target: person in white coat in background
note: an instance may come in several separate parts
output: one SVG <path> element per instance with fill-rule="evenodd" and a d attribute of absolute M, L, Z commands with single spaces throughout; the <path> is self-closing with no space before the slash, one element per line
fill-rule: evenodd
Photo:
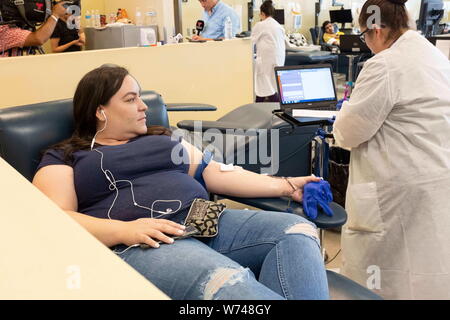
<path fill-rule="evenodd" d="M 363 6 L 359 20 L 363 37 L 375 56 L 366 62 L 356 84 L 350 100 L 344 103 L 336 118 L 334 126 L 334 135 L 338 145 L 351 149 L 350 172 L 346 203 L 348 221 L 342 230 L 343 274 L 370 288 L 387 299 L 450 299 L 450 64 L 447 58 L 424 37 L 408 28 L 408 15 L 404 4 L 408 0 L 368 0 Z M 373 17 L 373 9 L 377 5 L 381 13 L 381 20 Z"/>
<path fill-rule="evenodd" d="M 260 6 L 260 13 L 261 21 L 256 24 L 252 31 L 252 43 L 256 46 L 255 77 L 255 86 L 256 102 L 279 102 L 277 91 L 274 69 L 277 66 L 283 66 L 285 61 L 285 30 L 273 17 L 275 10 L 271 0 L 267 0 Z"/>

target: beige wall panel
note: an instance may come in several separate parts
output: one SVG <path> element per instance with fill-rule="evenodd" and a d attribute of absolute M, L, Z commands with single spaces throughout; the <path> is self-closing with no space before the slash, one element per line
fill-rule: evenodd
<path fill-rule="evenodd" d="M 241 105 L 252 102 L 253 96 L 252 54 L 250 40 L 236 40 L 202 43 L 187 43 L 157 47 L 112 49 L 108 50 L 88 51 L 37 56 L 6 58 L 0 60 L 0 68 L 2 75 L 0 82 L 1 93 L 0 108 L 68 98 L 73 96 L 77 84 L 85 73 L 105 63 L 113 63 L 127 67 L 140 83 L 144 90 L 155 90 L 163 95 L 164 101 L 173 103 L 184 102 L 209 103 L 218 106 L 217 112 L 186 113 L 170 113 L 171 124 L 186 119 L 214 120 Z"/>

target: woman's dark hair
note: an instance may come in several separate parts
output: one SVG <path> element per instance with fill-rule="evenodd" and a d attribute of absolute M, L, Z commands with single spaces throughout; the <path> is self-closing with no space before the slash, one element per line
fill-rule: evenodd
<path fill-rule="evenodd" d="M 97 119 L 96 114 L 97 110 L 100 105 L 107 106 L 110 100 L 120 89 L 126 76 L 129 75 L 128 70 L 123 67 L 107 64 L 88 72 L 80 81 L 77 87 L 73 100 L 74 132 L 72 137 L 49 148 L 52 149 L 59 149 L 64 151 L 64 160 L 68 162 L 72 161 L 74 152 L 81 150 L 86 150 L 90 149 L 91 142 L 97 130 Z M 148 130 L 147 134 L 152 135 L 172 135 L 170 130 L 161 126 L 150 126 Z"/>
<path fill-rule="evenodd" d="M 405 29 L 409 29 L 409 18 L 405 4 L 408 0 L 368 0 L 364 4 L 359 17 L 359 23 L 361 27 L 367 28 L 368 26 L 369 19 L 373 19 L 374 12 L 368 7 L 374 6 L 378 7 L 380 11 L 381 25 L 390 28 L 391 32 L 388 39 L 389 40 L 397 38 L 401 35 L 401 31 Z"/>
<path fill-rule="evenodd" d="M 265 14 L 265 16 L 269 17 L 273 17 L 275 14 L 275 9 L 271 0 L 265 0 L 260 7 L 260 11 Z"/>

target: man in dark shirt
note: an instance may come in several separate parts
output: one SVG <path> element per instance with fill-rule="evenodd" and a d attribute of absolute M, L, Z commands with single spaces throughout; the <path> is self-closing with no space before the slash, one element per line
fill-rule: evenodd
<path fill-rule="evenodd" d="M 77 29 L 76 26 L 80 25 L 72 20 L 68 22 L 69 18 L 71 15 L 66 13 L 58 22 L 52 35 L 51 36 L 51 42 L 52 52 L 56 53 L 61 52 L 66 52 L 81 51 L 81 47 L 85 44 L 85 35 L 82 29 Z M 76 17 L 73 18 L 76 19 Z"/>

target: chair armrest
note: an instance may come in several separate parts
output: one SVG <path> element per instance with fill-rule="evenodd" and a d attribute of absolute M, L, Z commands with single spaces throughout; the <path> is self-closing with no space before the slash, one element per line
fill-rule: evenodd
<path fill-rule="evenodd" d="M 340 48 L 339 46 L 327 44 L 325 43 L 323 44 L 322 45 L 322 50 L 327 51 L 333 51 L 333 49 L 335 49 L 339 50 Z"/>
<path fill-rule="evenodd" d="M 166 105 L 167 111 L 171 112 L 192 111 L 216 111 L 217 107 L 208 104 L 188 103 L 169 103 L 167 104 Z"/>
<path fill-rule="evenodd" d="M 190 131 L 194 131 L 194 129 L 198 129 L 195 124 L 201 123 L 201 128 L 202 132 L 211 129 L 216 129 L 223 133 L 230 133 L 226 130 L 240 130 L 238 129 L 245 130 L 254 129 L 249 126 L 241 125 L 237 128 L 235 122 L 219 121 L 212 121 L 190 120 L 184 120 L 177 123 L 177 128 L 184 129 Z M 236 134 L 238 132 L 232 132 Z M 250 135 L 247 132 L 246 135 Z M 256 129 L 255 132 L 256 134 Z"/>
<path fill-rule="evenodd" d="M 318 228 L 323 229 L 337 228 L 345 224 L 347 220 L 347 214 L 344 208 L 334 202 L 329 203 L 334 215 L 330 217 L 320 210 L 319 209 L 318 216 L 314 221 L 308 218 L 303 211 L 302 205 L 297 202 L 291 201 L 290 206 L 292 213 L 299 215 L 312 222 L 315 223 Z M 279 198 L 242 198 L 220 195 L 217 196 L 227 199 L 261 209 L 262 210 L 284 212 L 288 209 L 288 198 L 283 197 Z"/>

